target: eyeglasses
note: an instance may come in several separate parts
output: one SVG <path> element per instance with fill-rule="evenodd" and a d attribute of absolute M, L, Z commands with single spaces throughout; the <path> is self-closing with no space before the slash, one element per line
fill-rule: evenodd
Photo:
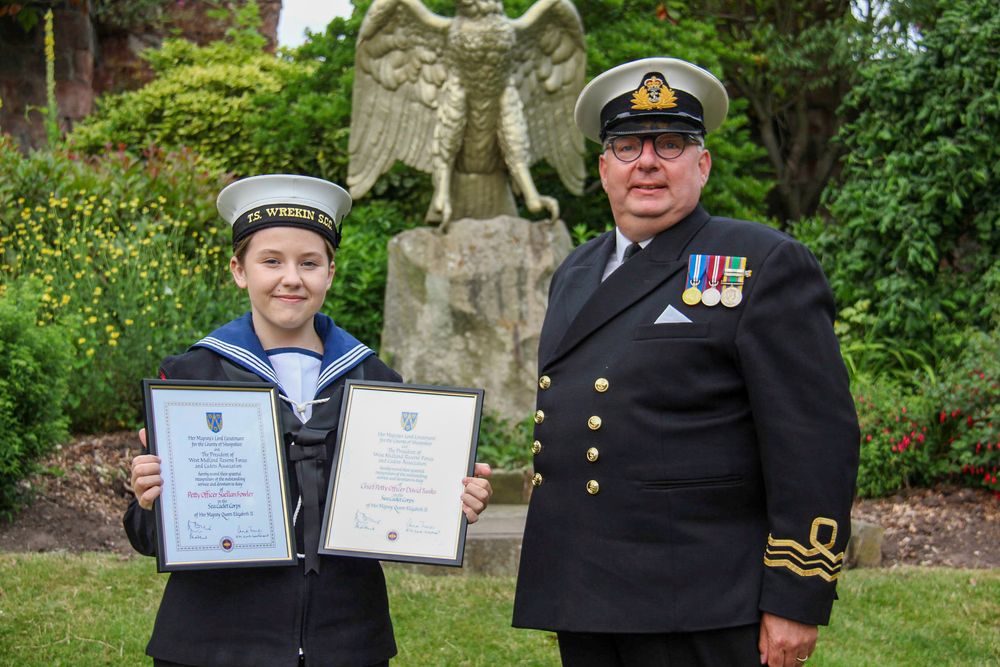
<path fill-rule="evenodd" d="M 609 138 L 605 144 L 605 149 L 610 148 L 617 159 L 622 162 L 627 163 L 633 162 L 641 156 L 645 140 L 651 139 L 657 156 L 665 160 L 672 160 L 678 158 L 683 152 L 687 144 L 701 146 L 701 141 L 692 135 L 671 132 L 654 135 L 626 135 Z"/>

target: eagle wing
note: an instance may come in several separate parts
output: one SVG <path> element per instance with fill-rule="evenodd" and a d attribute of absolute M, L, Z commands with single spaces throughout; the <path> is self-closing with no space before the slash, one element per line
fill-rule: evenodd
<path fill-rule="evenodd" d="M 349 149 L 348 186 L 353 197 L 358 198 L 368 192 L 378 178 L 392 167 L 397 160 L 424 172 L 431 171 L 430 158 L 439 92 L 447 76 L 444 61 L 444 53 L 451 19 L 435 15 L 417 0 L 374 0 L 360 27 L 356 50 Z"/>
<path fill-rule="evenodd" d="M 576 100 L 583 87 L 586 67 L 586 49 L 582 21 L 571 0 L 539 0 L 521 17 L 512 21 L 518 38 L 515 50 L 514 80 L 523 104 L 528 127 L 531 151 L 530 165 L 544 159 L 556 169 L 563 183 L 570 192 L 581 195 L 586 174 L 584 162 L 584 139 L 572 119 Z"/>

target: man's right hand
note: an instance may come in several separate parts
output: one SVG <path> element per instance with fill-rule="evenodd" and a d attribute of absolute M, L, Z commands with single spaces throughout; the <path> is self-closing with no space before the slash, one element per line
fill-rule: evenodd
<path fill-rule="evenodd" d="M 160 495 L 162 484 L 162 479 L 160 475 L 160 457 L 149 454 L 142 454 L 132 459 L 131 480 L 131 485 L 139 505 L 144 509 L 151 510 L 155 499 Z M 139 431 L 139 438 L 145 451 L 146 449 L 146 432 L 144 428 Z"/>

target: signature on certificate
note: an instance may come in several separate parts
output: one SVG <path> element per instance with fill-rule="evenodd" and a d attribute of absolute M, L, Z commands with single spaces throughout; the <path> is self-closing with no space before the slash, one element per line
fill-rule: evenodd
<path fill-rule="evenodd" d="M 357 510 L 355 514 L 355 528 L 361 530 L 374 531 L 376 526 L 382 522 L 374 518 L 359 510 Z"/>
<path fill-rule="evenodd" d="M 207 526 L 192 520 L 188 520 L 187 525 L 189 533 L 189 537 L 192 539 L 206 539 L 206 533 L 211 532 L 211 526 Z"/>

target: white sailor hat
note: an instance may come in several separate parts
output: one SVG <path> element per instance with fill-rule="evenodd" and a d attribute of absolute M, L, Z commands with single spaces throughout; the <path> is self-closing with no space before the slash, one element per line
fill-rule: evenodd
<path fill-rule="evenodd" d="M 722 83 L 712 74 L 703 68 L 675 58 L 656 57 L 632 61 L 613 68 L 597 76 L 582 91 L 575 106 L 575 120 L 578 127 L 587 138 L 600 143 L 609 135 L 654 132 L 670 129 L 680 132 L 703 134 L 717 129 L 723 122 L 728 110 L 728 96 Z"/>
<path fill-rule="evenodd" d="M 220 214 L 233 227 L 233 246 L 248 235 L 263 228 L 282 226 L 302 227 L 320 234 L 336 248 L 340 244 L 342 221 L 351 208 L 352 199 L 346 190 L 336 184 L 320 179 L 301 175 L 272 174 L 250 177 L 234 182 L 222 190 L 217 199 L 217 208 Z"/>

